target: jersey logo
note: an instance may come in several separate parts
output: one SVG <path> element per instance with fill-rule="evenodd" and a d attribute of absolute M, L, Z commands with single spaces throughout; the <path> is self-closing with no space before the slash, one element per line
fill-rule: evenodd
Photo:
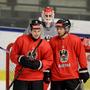
<path fill-rule="evenodd" d="M 45 40 L 50 41 L 51 38 L 53 38 L 49 35 L 47 35 L 46 37 L 45 35 Z"/>
<path fill-rule="evenodd" d="M 32 60 L 37 58 L 37 52 L 34 52 L 33 54 L 33 50 L 31 51 L 29 51 L 27 55 L 31 60 L 32 58 Z"/>
<path fill-rule="evenodd" d="M 64 49 L 62 49 L 62 51 L 61 49 L 59 53 L 60 55 L 60 61 L 63 62 L 67 62 L 68 60 L 68 51 Z"/>

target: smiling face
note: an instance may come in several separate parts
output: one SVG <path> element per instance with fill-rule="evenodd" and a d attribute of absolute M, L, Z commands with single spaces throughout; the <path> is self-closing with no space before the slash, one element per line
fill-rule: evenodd
<path fill-rule="evenodd" d="M 34 39 L 38 39 L 41 35 L 41 29 L 39 28 L 35 29 L 32 29 L 31 33 Z"/>
<path fill-rule="evenodd" d="M 32 37 L 35 39 L 38 39 L 40 36 L 42 32 L 41 26 L 41 22 L 38 20 L 32 20 L 31 25 L 30 23 Z"/>

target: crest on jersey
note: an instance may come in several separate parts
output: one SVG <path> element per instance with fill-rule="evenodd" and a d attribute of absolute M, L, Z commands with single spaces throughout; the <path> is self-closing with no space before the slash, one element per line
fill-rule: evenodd
<path fill-rule="evenodd" d="M 32 60 L 36 59 L 37 55 L 37 52 L 33 52 L 33 50 L 31 51 L 29 51 L 27 55 L 31 60 Z"/>
<path fill-rule="evenodd" d="M 64 49 L 62 49 L 62 51 L 61 49 L 59 53 L 60 55 L 60 61 L 63 62 L 67 62 L 68 60 L 68 51 Z"/>
<path fill-rule="evenodd" d="M 48 36 L 45 36 L 45 40 L 49 41 L 52 37 L 50 35 L 46 35 Z"/>

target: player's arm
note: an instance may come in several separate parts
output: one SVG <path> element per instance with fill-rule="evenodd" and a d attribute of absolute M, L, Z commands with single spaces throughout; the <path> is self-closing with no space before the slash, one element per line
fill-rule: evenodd
<path fill-rule="evenodd" d="M 23 44 L 22 39 L 22 37 L 18 37 L 14 43 L 11 50 L 10 54 L 10 58 L 13 63 L 18 64 L 19 64 L 18 61 L 19 56 L 20 57 Z"/>
<path fill-rule="evenodd" d="M 77 42 L 76 47 L 77 51 L 76 49 L 77 52 L 76 52 L 78 59 L 80 67 L 79 71 L 79 75 L 80 79 L 82 79 L 85 83 L 89 78 L 89 74 L 87 65 L 87 61 L 86 56 L 85 49 L 81 41 L 82 40 L 78 40 L 78 44 Z"/>
<path fill-rule="evenodd" d="M 50 42 L 44 41 L 47 43 L 43 43 L 42 52 L 42 58 L 43 56 L 42 60 L 43 66 L 42 70 L 47 70 L 45 69 L 51 68 L 53 61 L 53 54 L 52 49 L 49 43 Z"/>

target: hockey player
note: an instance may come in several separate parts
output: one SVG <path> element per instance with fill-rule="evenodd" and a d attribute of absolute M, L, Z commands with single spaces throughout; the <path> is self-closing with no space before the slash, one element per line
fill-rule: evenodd
<path fill-rule="evenodd" d="M 84 83 L 89 79 L 89 75 L 87 67 L 87 62 L 85 53 L 85 49 L 82 43 L 80 38 L 77 36 L 69 33 L 69 32 L 71 25 L 70 21 L 67 19 L 61 19 L 56 22 L 56 26 L 58 35 L 52 38 L 50 41 L 51 46 L 53 50 L 54 58 L 54 62 L 52 66 L 51 73 L 51 90 L 81 90 L 80 87 L 81 81 L 82 79 Z"/>
<path fill-rule="evenodd" d="M 83 40 L 82 41 L 85 47 L 85 50 L 86 52 L 90 52 L 90 38 L 83 38 Z"/>
<path fill-rule="evenodd" d="M 55 28 L 55 23 L 54 19 L 55 15 L 54 9 L 52 7 L 46 6 L 48 7 L 44 7 L 41 13 L 41 17 L 39 17 L 39 19 L 41 22 L 43 26 L 42 27 L 42 33 L 41 37 L 46 40 L 49 41 L 53 36 L 57 35 L 56 26 Z M 44 86 L 44 90 L 47 90 L 49 82 L 50 82 L 50 71 L 49 70 L 45 70 L 44 73 L 45 78 L 44 76 L 44 83 L 45 81 Z M 27 34 L 31 33 L 30 32 L 30 26 L 28 26 L 28 27 L 24 33 Z"/>
<path fill-rule="evenodd" d="M 31 31 L 32 32 L 27 35 L 23 35 L 18 37 L 15 42 L 12 48 L 10 55 L 12 62 L 16 64 L 15 73 L 15 78 L 19 72 L 20 68 L 23 67 L 24 67 L 24 68 L 21 73 L 17 79 L 14 83 L 13 90 L 43 90 L 43 71 L 51 67 L 51 66 L 53 62 L 53 57 L 52 50 L 48 42 L 40 37 L 41 35 L 42 30 L 41 29 L 41 22 L 38 20 L 32 20 L 31 24 L 30 25 Z M 36 47 L 37 47 L 36 51 L 32 54 Z M 40 44 L 39 42 L 42 40 L 42 41 Z M 38 44 L 38 48 L 37 46 Z"/>
<path fill-rule="evenodd" d="M 41 15 L 41 21 L 43 25 L 43 32 L 42 37 L 46 39 L 48 42 L 50 38 L 57 34 L 55 24 L 54 18 L 55 14 L 54 9 L 51 7 L 46 7 L 44 8 L 43 9 Z"/>
<path fill-rule="evenodd" d="M 52 7 L 46 6 L 48 7 L 43 8 L 41 15 L 41 18 L 39 18 L 42 23 L 43 27 L 42 26 L 43 33 L 42 34 L 42 38 L 46 39 L 48 41 L 54 36 L 57 34 L 55 24 L 54 18 L 55 14 L 54 9 Z M 48 69 L 44 71 L 44 90 L 49 90 L 50 88 L 50 83 L 51 73 L 49 69 Z"/>

